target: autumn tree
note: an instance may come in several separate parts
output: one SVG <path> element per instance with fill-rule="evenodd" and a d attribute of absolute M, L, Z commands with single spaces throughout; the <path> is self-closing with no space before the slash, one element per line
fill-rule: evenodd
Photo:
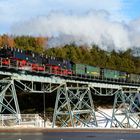
<path fill-rule="evenodd" d="M 10 47 L 14 47 L 15 45 L 15 44 L 14 40 L 12 36 L 9 36 L 5 34 L 1 36 L 0 37 L 0 47 L 9 46 Z"/>
<path fill-rule="evenodd" d="M 44 50 L 44 48 L 47 48 L 47 38 L 43 37 L 36 37 L 35 40 L 35 50 L 40 53 L 42 53 Z"/>

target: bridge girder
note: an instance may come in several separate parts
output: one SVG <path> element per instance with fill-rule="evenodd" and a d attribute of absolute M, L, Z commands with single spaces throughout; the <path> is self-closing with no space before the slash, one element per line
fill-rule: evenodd
<path fill-rule="evenodd" d="M 79 125 L 86 127 L 98 127 L 98 124 L 96 116 L 96 112 L 94 106 L 94 95 L 99 96 L 114 96 L 114 103 L 113 107 L 111 123 L 110 127 L 118 127 L 122 128 L 126 127 L 129 128 L 131 127 L 136 128 L 140 127 L 139 115 L 140 109 L 139 102 L 140 104 L 140 96 L 139 98 L 140 90 L 140 86 L 134 86 L 118 85 L 103 83 L 97 83 L 85 82 L 63 79 L 61 82 L 61 79 L 55 77 L 55 79 L 47 78 L 41 78 L 39 82 L 39 77 L 36 81 L 36 76 L 30 77 L 26 81 L 27 75 L 23 76 L 23 79 L 20 74 L 20 77 L 11 76 L 0 80 L 0 111 L 1 115 L 6 109 L 10 113 L 14 115 L 17 121 L 20 121 L 20 111 L 16 91 L 16 87 L 20 88 L 26 92 L 39 93 L 43 93 L 47 94 L 57 90 L 57 94 L 53 118 L 53 128 L 57 124 L 62 127 L 69 127 L 67 126 L 75 127 L 79 127 Z M 123 106 L 122 113 L 118 110 Z M 133 121 L 133 125 L 131 124 Z"/>

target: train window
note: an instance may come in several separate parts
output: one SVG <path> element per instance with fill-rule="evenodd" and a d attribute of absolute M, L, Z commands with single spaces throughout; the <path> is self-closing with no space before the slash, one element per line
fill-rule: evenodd
<path fill-rule="evenodd" d="M 24 53 L 27 55 L 33 56 L 32 55 L 32 51 L 28 50 Z"/>
<path fill-rule="evenodd" d="M 6 45 L 3 47 L 6 49 L 9 47 Z"/>
<path fill-rule="evenodd" d="M 17 48 L 13 48 L 13 51 L 17 50 L 15 49 Z"/>
<path fill-rule="evenodd" d="M 28 51 L 25 51 L 25 54 L 28 55 Z"/>
<path fill-rule="evenodd" d="M 32 57 L 35 57 L 35 55 L 36 54 L 32 53 Z"/>

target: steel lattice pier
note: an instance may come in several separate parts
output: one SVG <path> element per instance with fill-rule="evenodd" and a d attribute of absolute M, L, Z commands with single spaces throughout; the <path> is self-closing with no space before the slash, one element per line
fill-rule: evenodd
<path fill-rule="evenodd" d="M 112 117 L 110 127 L 129 128 L 140 128 L 140 122 L 139 118 L 140 112 L 140 85 L 136 85 L 113 83 L 97 82 L 99 81 L 90 82 L 78 80 L 67 79 L 63 77 L 59 77 L 54 75 L 50 76 L 39 75 L 35 75 L 20 73 L 21 74 L 0 71 L 1 78 L 0 83 L 0 111 L 2 115 L 5 110 L 10 114 L 13 114 L 13 120 L 14 118 L 17 125 L 21 120 L 19 105 L 17 97 L 16 88 L 19 88 L 25 92 L 32 93 L 44 93 L 42 94 L 52 93 L 57 90 L 57 93 L 54 111 L 52 127 L 58 126 L 61 127 L 91 127 L 95 128 L 98 127 L 98 122 L 96 118 L 96 111 L 94 105 L 94 95 L 99 96 L 106 96 L 106 98 L 109 96 L 114 96 L 114 102 L 113 106 Z M 133 121 L 133 126 L 132 124 Z"/>

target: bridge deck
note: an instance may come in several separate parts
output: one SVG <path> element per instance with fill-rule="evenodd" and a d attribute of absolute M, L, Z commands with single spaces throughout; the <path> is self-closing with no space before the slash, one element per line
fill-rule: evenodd
<path fill-rule="evenodd" d="M 43 83 L 61 84 L 66 83 L 73 83 L 86 84 L 91 86 L 105 88 L 109 88 L 118 89 L 124 87 L 132 88 L 136 88 L 140 90 L 140 83 L 132 82 L 122 81 L 111 79 L 98 79 L 95 77 L 89 77 L 69 75 L 63 76 L 65 75 L 59 75 L 47 73 L 41 72 L 31 72 L 15 70 L 13 72 L 12 70 L 8 68 L 4 69 L 1 68 L 0 71 L 0 77 L 3 78 L 10 77 L 12 79 L 26 81 L 38 82 Z"/>

